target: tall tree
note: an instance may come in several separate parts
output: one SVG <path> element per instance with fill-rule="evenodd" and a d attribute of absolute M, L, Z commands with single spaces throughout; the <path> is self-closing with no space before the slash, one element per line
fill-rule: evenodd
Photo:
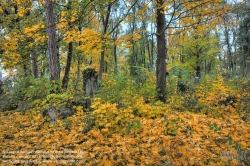
<path fill-rule="evenodd" d="M 192 31 L 192 29 L 196 29 L 200 34 L 204 30 L 215 26 L 219 21 L 221 16 L 229 10 L 229 7 L 220 5 L 223 0 L 216 1 L 216 2 L 208 0 L 200 1 L 193 1 L 179 0 L 169 1 L 165 2 L 164 0 L 156 0 L 156 9 L 157 15 L 156 13 L 157 34 L 156 32 L 157 40 L 157 50 L 156 75 L 156 85 L 158 93 L 158 99 L 165 102 L 166 92 L 165 93 L 166 81 L 166 59 L 167 55 L 166 53 L 166 49 L 165 31 L 170 28 L 181 29 L 177 33 L 181 33 L 184 31 Z M 166 10 L 169 20 L 165 23 L 164 13 Z M 198 65 L 197 67 L 197 71 L 200 70 Z"/>
<path fill-rule="evenodd" d="M 106 13 L 105 14 L 101 14 L 101 19 L 103 27 L 102 37 L 103 36 L 107 33 L 107 32 L 109 20 L 111 12 L 111 9 L 112 5 L 117 1 L 115 0 L 113 1 L 108 3 L 106 10 Z M 105 47 L 104 49 L 105 46 L 103 46 L 101 53 L 100 64 L 98 78 L 101 81 L 102 80 L 102 76 L 104 65 Z"/>
<path fill-rule="evenodd" d="M 158 94 L 158 99 L 163 102 L 166 102 L 166 98 L 165 100 L 166 94 L 165 90 L 166 86 L 166 51 L 165 32 L 165 24 L 164 5 L 164 0 L 159 0 L 157 3 L 157 15 L 156 19 L 157 25 L 157 35 L 156 33 L 157 39 L 157 52 L 156 71 L 156 86 Z"/>
<path fill-rule="evenodd" d="M 62 82 L 62 88 L 67 89 L 69 80 L 69 77 L 71 64 L 73 52 L 73 42 L 70 42 L 68 45 L 68 52 L 66 65 L 65 72 Z"/>
<path fill-rule="evenodd" d="M 59 66 L 59 55 L 57 46 L 56 33 L 56 27 L 54 11 L 53 5 L 53 1 L 51 0 L 46 0 L 46 21 L 47 25 L 48 41 L 48 59 L 49 63 L 50 79 L 52 81 L 58 81 L 60 77 Z"/>

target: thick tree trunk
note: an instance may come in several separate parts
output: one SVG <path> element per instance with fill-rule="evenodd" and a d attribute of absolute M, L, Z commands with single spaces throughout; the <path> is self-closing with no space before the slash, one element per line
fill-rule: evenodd
<path fill-rule="evenodd" d="M 33 53 L 31 53 L 32 62 L 32 66 L 33 74 L 34 78 L 38 78 L 38 74 L 39 76 L 38 71 L 38 67 L 37 58 L 35 54 Z"/>
<path fill-rule="evenodd" d="M 70 70 L 72 58 L 73 46 L 73 42 L 70 42 L 68 46 L 68 51 L 67 62 L 65 70 L 65 74 L 62 81 L 62 88 L 67 89 L 68 85 L 69 77 Z"/>
<path fill-rule="evenodd" d="M 48 57 L 50 75 L 50 79 L 51 81 L 55 81 L 59 80 L 60 75 L 59 70 L 59 61 L 57 45 L 56 36 L 56 31 L 54 15 L 53 3 L 52 0 L 46 0 L 46 21 L 47 25 L 48 41 Z"/>
<path fill-rule="evenodd" d="M 164 0 L 159 0 L 157 3 L 157 52 L 156 71 L 156 86 L 158 95 L 158 99 L 163 102 L 166 102 L 166 98 L 165 100 L 166 94 L 165 90 L 166 86 L 166 58 L 165 33 L 164 34 L 165 26 L 165 21 L 164 12 L 163 8 Z"/>

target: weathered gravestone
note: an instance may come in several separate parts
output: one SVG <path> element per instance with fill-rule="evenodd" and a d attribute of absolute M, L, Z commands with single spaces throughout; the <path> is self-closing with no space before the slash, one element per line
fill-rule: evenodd
<path fill-rule="evenodd" d="M 186 92 L 187 88 L 185 84 L 181 81 L 178 81 L 177 86 L 177 91 L 180 92 Z"/>
<path fill-rule="evenodd" d="M 29 102 L 27 101 L 19 101 L 18 104 L 18 111 L 22 111 L 20 112 L 27 110 L 29 107 Z"/>
<path fill-rule="evenodd" d="M 71 110 L 72 109 L 66 108 L 64 108 L 60 110 L 60 117 L 63 119 L 68 117 L 72 115 L 73 114 Z"/>
<path fill-rule="evenodd" d="M 54 124 L 57 120 L 57 111 L 55 107 L 51 105 L 48 109 L 48 114 L 51 121 L 50 120 L 50 124 Z"/>
<path fill-rule="evenodd" d="M 199 77 L 196 76 L 194 80 L 194 84 L 199 84 Z"/>
<path fill-rule="evenodd" d="M 250 58 L 248 55 L 246 62 L 247 62 L 246 65 L 244 72 L 244 73 L 246 77 L 250 77 Z"/>
<path fill-rule="evenodd" d="M 92 68 L 88 68 L 84 70 L 83 73 L 83 88 L 85 91 L 86 96 L 90 96 L 94 94 L 97 88 L 97 77 L 98 79 L 97 72 L 96 73 L 95 69 Z"/>

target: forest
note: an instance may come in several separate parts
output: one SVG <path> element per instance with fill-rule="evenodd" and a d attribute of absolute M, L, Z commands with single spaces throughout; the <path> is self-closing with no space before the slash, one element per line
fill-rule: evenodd
<path fill-rule="evenodd" d="M 206 165 L 217 166 L 250 166 L 250 0 L 244 0 L 49 0 L 0 0 L 0 166 L 7 166 L 64 166 L 141 166 L 201 166 Z"/>

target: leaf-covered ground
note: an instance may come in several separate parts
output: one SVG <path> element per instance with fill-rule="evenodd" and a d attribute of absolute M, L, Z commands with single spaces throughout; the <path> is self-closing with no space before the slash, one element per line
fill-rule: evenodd
<path fill-rule="evenodd" d="M 157 166 L 172 165 L 193 165 L 197 166 L 204 165 L 232 166 L 240 165 L 245 166 L 250 165 L 250 116 L 249 112 L 250 104 L 250 82 L 244 79 L 239 82 L 235 81 L 224 81 L 222 77 L 214 79 L 207 77 L 197 86 L 192 86 L 186 93 L 180 93 L 174 88 L 177 82 L 169 80 L 167 104 L 154 100 L 155 89 L 154 84 L 155 80 L 151 79 L 142 85 L 133 84 L 133 80 L 118 76 L 114 78 L 109 77 L 103 83 L 102 90 L 91 99 L 91 109 L 86 109 L 81 106 L 73 106 L 74 115 L 65 119 L 59 118 L 56 124 L 50 124 L 50 118 L 42 116 L 42 109 L 46 108 L 46 104 L 53 104 L 58 110 L 64 107 L 66 101 L 70 99 L 80 103 L 84 100 L 84 95 L 73 90 L 62 94 L 50 94 L 41 102 L 37 102 L 33 108 L 24 112 L 12 111 L 0 112 L 0 165 L 70 165 L 108 166 L 139 165 Z"/>
<path fill-rule="evenodd" d="M 9 111 L 0 113 L 0 140 L 1 144 L 0 149 L 0 165 L 32 165 L 31 163 L 39 165 L 109 165 L 195 165 L 249 165 L 250 124 L 246 122 L 237 114 L 227 115 L 222 118 L 210 118 L 204 115 L 187 112 L 169 112 L 162 107 L 162 116 L 152 118 L 136 116 L 131 121 L 130 125 L 126 125 L 125 129 L 119 131 L 119 126 L 114 129 L 111 123 L 106 123 L 105 127 L 98 129 L 96 126 L 86 134 L 81 133 L 86 125 L 85 118 L 87 113 L 81 109 L 77 109 L 77 113 L 66 120 L 58 120 L 58 123 L 50 125 L 48 120 L 34 110 L 29 110 L 24 113 Z"/>

